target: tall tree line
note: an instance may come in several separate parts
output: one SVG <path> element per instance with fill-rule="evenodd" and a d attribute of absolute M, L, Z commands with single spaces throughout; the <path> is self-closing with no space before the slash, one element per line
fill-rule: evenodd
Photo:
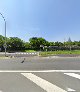
<path fill-rule="evenodd" d="M 26 42 L 21 39 L 17 37 L 8 37 L 10 38 L 6 38 L 7 50 L 8 51 L 22 51 L 30 49 L 35 50 L 46 50 L 44 49 L 51 50 L 55 50 L 53 49 L 59 50 L 63 50 L 76 49 L 80 49 L 80 41 L 73 41 L 73 43 L 69 37 L 68 41 L 64 42 L 57 42 L 59 41 L 55 42 L 50 42 L 41 37 L 33 37 L 29 39 L 29 42 Z M 5 37 L 1 35 L 0 36 L 0 47 L 1 51 L 5 51 L 4 50 Z"/>

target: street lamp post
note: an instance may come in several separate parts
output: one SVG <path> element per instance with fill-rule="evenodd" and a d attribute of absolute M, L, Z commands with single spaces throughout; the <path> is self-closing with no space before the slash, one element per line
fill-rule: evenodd
<path fill-rule="evenodd" d="M 5 43 L 4 43 L 5 55 L 6 57 L 6 21 L 3 15 L 2 14 L 1 12 L 0 14 L 2 17 L 5 23 Z"/>
<path fill-rule="evenodd" d="M 6 40 L 6 20 L 5 22 L 5 48 L 4 46 L 5 50 L 5 58 L 6 56 L 6 47 L 7 49 Z"/>

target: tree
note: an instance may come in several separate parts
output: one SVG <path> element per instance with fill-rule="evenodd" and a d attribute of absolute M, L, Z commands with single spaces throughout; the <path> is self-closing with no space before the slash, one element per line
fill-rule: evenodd
<path fill-rule="evenodd" d="M 62 46 L 63 46 L 63 43 L 57 41 L 56 43 L 55 41 L 55 46 L 59 46 L 57 47 Z"/>
<path fill-rule="evenodd" d="M 31 49 L 31 46 L 29 42 L 25 42 L 24 45 L 25 49 Z"/>
<path fill-rule="evenodd" d="M 24 47 L 24 43 L 20 38 L 16 37 L 10 37 L 7 43 L 8 47 L 8 50 L 22 50 Z"/>
<path fill-rule="evenodd" d="M 49 42 L 50 45 L 48 46 L 54 46 L 56 44 L 53 42 Z"/>
<path fill-rule="evenodd" d="M 2 52 L 4 50 L 5 42 L 5 37 L 1 35 L 0 36 L 0 48 Z M 7 45 L 8 38 L 6 36 L 6 43 Z"/>
<path fill-rule="evenodd" d="M 0 35 L 0 46 L 2 46 L 4 44 L 5 38 L 4 36 Z"/>
<path fill-rule="evenodd" d="M 39 38 L 37 37 L 33 37 L 29 39 L 31 47 L 34 49 L 39 50 L 40 49 L 40 45 L 44 45 L 42 46 L 46 45 L 46 41 L 47 42 L 44 38 L 40 37 Z"/>

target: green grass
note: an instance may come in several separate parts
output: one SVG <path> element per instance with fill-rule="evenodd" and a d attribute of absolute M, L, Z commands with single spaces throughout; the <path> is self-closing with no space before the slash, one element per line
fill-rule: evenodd
<path fill-rule="evenodd" d="M 34 50 L 25 50 L 25 52 L 37 52 Z"/>
<path fill-rule="evenodd" d="M 10 57 L 0 56 L 0 59 L 10 59 Z"/>
<path fill-rule="evenodd" d="M 71 51 L 52 51 L 44 52 L 40 52 L 40 56 L 45 56 L 54 55 L 63 54 L 67 54 L 65 55 L 70 54 L 80 54 L 80 50 L 73 50 Z"/>

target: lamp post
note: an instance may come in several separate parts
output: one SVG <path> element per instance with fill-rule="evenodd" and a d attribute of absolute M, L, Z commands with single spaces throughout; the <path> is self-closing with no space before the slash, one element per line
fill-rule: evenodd
<path fill-rule="evenodd" d="M 7 48 L 6 43 L 6 21 L 2 13 L 0 13 L 0 14 L 2 17 L 5 23 L 5 43 L 4 43 L 5 55 L 6 57 L 6 46 Z"/>

